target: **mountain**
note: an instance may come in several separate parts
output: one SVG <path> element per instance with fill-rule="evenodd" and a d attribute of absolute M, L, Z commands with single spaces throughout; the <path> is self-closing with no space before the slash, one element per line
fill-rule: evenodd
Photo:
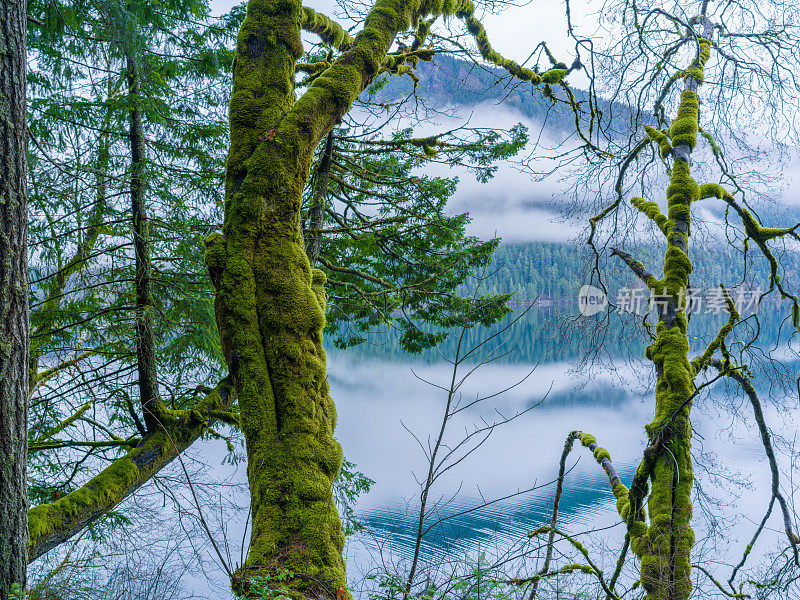
<path fill-rule="evenodd" d="M 415 71 L 419 81 L 416 91 L 417 97 L 433 107 L 456 106 L 470 106 L 483 103 L 502 103 L 504 108 L 514 110 L 539 123 L 546 123 L 548 130 L 574 132 L 574 115 L 569 105 L 554 102 L 544 97 L 541 89 L 514 79 L 504 69 L 492 68 L 446 54 L 437 55 L 431 62 L 420 61 Z M 365 92 L 364 98 L 369 98 L 374 102 L 390 103 L 414 94 L 414 81 L 409 77 L 386 76 Z M 606 125 L 610 116 L 628 114 L 624 105 L 598 99 L 598 107 L 603 116 L 603 121 Z M 576 102 L 588 112 L 589 94 L 583 90 L 571 87 Z M 554 91 L 560 99 L 566 97 L 560 87 L 556 86 Z M 582 119 L 588 123 L 588 115 Z"/>

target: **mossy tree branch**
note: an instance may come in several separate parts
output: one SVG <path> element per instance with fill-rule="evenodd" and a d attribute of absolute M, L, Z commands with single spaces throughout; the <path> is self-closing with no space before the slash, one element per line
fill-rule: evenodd
<path fill-rule="evenodd" d="M 725 339 L 729 335 L 740 318 L 734 302 L 725 286 L 720 285 L 729 314 L 729 318 L 725 325 L 721 328 L 715 338 L 711 341 L 702 355 L 690 361 L 695 373 L 699 373 L 704 368 L 710 364 L 716 350 L 722 347 L 728 361 L 729 357 L 724 349 Z"/>
<path fill-rule="evenodd" d="M 554 573 L 550 569 L 554 547 L 555 537 L 555 529 L 557 525 L 558 513 L 566 472 L 566 461 L 576 439 L 572 432 L 566 438 L 559 464 L 559 471 L 556 489 L 554 496 L 552 514 L 550 521 L 550 528 L 547 542 L 545 558 L 541 568 L 536 575 L 530 578 L 519 579 L 511 582 L 521 585 L 525 583 L 531 583 L 532 587 L 528 595 L 529 600 L 535 600 L 537 594 L 540 581 L 550 573 Z"/>
<path fill-rule="evenodd" d="M 656 289 L 659 287 L 660 281 L 647 270 L 641 262 L 635 259 L 629 253 L 617 248 L 611 248 L 611 256 L 619 256 L 623 261 L 639 279 L 647 285 L 651 289 Z"/>
<path fill-rule="evenodd" d="M 631 548 L 641 560 L 641 582 L 649 600 L 687 599 L 691 591 L 689 554 L 694 543 L 694 536 L 690 526 L 692 474 L 689 414 L 695 391 L 693 379 L 696 373 L 687 356 L 689 347 L 684 299 L 692 269 L 688 256 L 692 202 L 700 198 L 700 188 L 691 175 L 690 158 L 697 141 L 699 126 L 699 100 L 697 89 L 704 79 L 703 67 L 710 56 L 710 37 L 714 26 L 703 16 L 698 22 L 704 30 L 699 36 L 690 26 L 686 35 L 697 38 L 697 53 L 689 68 L 683 73 L 684 85 L 676 117 L 665 132 L 647 127 L 648 138 L 636 146 L 622 163 L 616 184 L 617 200 L 591 220 L 590 246 L 593 242 L 599 222 L 621 203 L 623 178 L 628 167 L 648 141 L 657 142 L 662 158 L 673 157 L 673 163 L 667 195 L 667 216 L 661 213 L 657 204 L 635 199 L 633 205 L 654 221 L 667 238 L 662 279 L 656 279 L 631 257 L 617 249 L 612 249 L 612 255 L 617 255 L 651 288 L 666 296 L 666 305 L 660 310 L 655 340 L 647 349 L 646 355 L 655 364 L 656 378 L 656 418 L 645 427 L 652 440 L 637 471 L 630 492 L 618 496 L 618 510 L 628 523 Z M 647 495 L 650 521 L 645 525 L 640 503 Z M 648 496 L 648 478 L 653 485 Z M 669 80 L 668 86 L 677 81 L 675 77 Z"/>
<path fill-rule="evenodd" d="M 772 437 L 766 422 L 759 398 L 748 373 L 745 369 L 737 368 L 729 363 L 716 359 L 710 362 L 720 373 L 725 375 L 737 382 L 748 398 L 751 404 L 765 453 L 769 463 L 771 475 L 771 493 L 773 498 L 777 500 L 782 512 L 785 532 L 794 554 L 796 564 L 800 568 L 800 557 L 798 557 L 798 545 L 800 545 L 800 538 L 793 532 L 792 515 L 785 498 L 780 490 L 780 474 L 772 443 Z"/>
<path fill-rule="evenodd" d="M 339 50 L 346 50 L 351 47 L 354 41 L 348 32 L 338 23 L 326 15 L 307 6 L 303 6 L 302 12 L 301 25 L 302 29 L 317 35 L 328 45 Z"/>
<path fill-rule="evenodd" d="M 777 287 L 782 299 L 790 300 L 792 304 L 792 320 L 795 328 L 800 328 L 800 298 L 785 289 L 778 271 L 778 261 L 766 242 L 780 237 L 789 236 L 796 240 L 800 240 L 797 230 L 800 226 L 800 222 L 792 227 L 773 228 L 763 227 L 756 219 L 751 212 L 741 205 L 721 184 L 702 184 L 700 188 L 700 199 L 713 198 L 721 199 L 736 212 L 742 222 L 747 238 L 753 240 L 770 265 L 770 287 L 764 295 L 771 292 Z M 715 147 L 714 152 L 717 156 L 721 151 Z"/>
<path fill-rule="evenodd" d="M 659 206 L 656 202 L 648 201 L 638 197 L 631 198 L 631 204 L 656 224 L 661 232 L 666 236 L 669 230 L 669 225 L 667 217 L 661 213 Z"/>
<path fill-rule="evenodd" d="M 741 140 L 730 119 L 739 108 L 762 102 L 776 118 L 759 120 L 770 124 L 777 146 L 783 143 L 783 129 L 796 133 L 785 117 L 784 97 L 794 97 L 797 87 L 768 79 L 788 64 L 789 82 L 793 82 L 796 53 L 785 50 L 797 44 L 795 36 L 768 19 L 746 32 L 733 32 L 728 27 L 737 27 L 726 11 L 707 2 L 697 3 L 701 15 L 688 20 L 679 14 L 620 2 L 612 5 L 626 12 L 621 21 L 628 23 L 627 36 L 616 45 L 615 66 L 621 69 L 618 92 L 646 126 L 647 144 L 655 147 L 628 178 L 625 195 L 641 195 L 651 199 L 647 187 L 655 181 L 650 167 L 664 160 L 670 175 L 666 206 L 636 198 L 632 205 L 654 222 L 666 237 L 662 286 L 672 299 L 671 308 L 658 320 L 657 337 L 646 352 L 654 364 L 656 377 L 656 417 L 646 426 L 650 443 L 634 480 L 653 484 L 648 499 L 650 516 L 645 544 L 634 552 L 642 557 L 641 580 L 648 600 L 689 598 L 692 578 L 706 588 L 713 588 L 699 572 L 690 578 L 690 554 L 695 544 L 691 529 L 692 443 L 691 408 L 697 393 L 723 376 L 711 377 L 702 383 L 694 381 L 709 365 L 718 365 L 746 377 L 746 370 L 732 366 L 726 343 L 739 319 L 729 293 L 723 291 L 730 315 L 723 327 L 710 331 L 710 344 L 689 360 L 688 318 L 682 302 L 693 268 L 689 257 L 693 202 L 715 196 L 727 204 L 724 225 L 742 239 L 745 276 L 749 262 L 748 243 L 752 239 L 770 263 L 770 293 L 776 286 L 784 299 L 791 299 L 793 323 L 800 324 L 797 297 L 786 287 L 774 243 L 797 241 L 797 226 L 767 227 L 744 199 L 744 187 L 732 173 L 712 136 L 700 130 L 700 85 L 713 73 L 715 90 L 703 112 L 703 120 L 723 132 L 724 138 Z M 736 199 L 720 185 L 696 182 L 692 163 L 700 132 L 707 141 L 722 172 L 720 182 L 736 191 Z M 616 200 L 590 220 L 592 248 L 601 223 L 610 227 L 607 237 L 630 236 L 628 213 L 620 216 L 621 185 Z M 787 564 L 774 567 L 782 573 L 769 581 L 749 581 L 762 596 L 796 579 L 796 566 L 786 549 L 782 554 Z M 678 113 L 670 124 L 664 115 L 680 80 L 683 84 Z M 685 55 L 694 48 L 694 58 L 686 68 L 670 74 L 679 51 Z M 627 136 L 621 148 L 636 156 L 637 136 Z M 615 171 L 621 178 L 631 162 L 625 163 L 625 153 L 620 153 Z M 742 588 L 725 590 L 711 577 L 718 590 L 731 597 L 743 597 Z M 769 512 L 779 501 L 774 496 L 754 538 L 764 528 Z M 752 352 L 759 331 L 757 323 L 754 338 L 744 344 L 742 352 Z M 645 104 L 655 99 L 654 119 L 644 115 Z M 760 27 L 771 32 L 763 40 L 751 30 Z M 750 59 L 761 51 L 769 59 L 765 64 Z M 706 16 L 706 9 L 720 22 L 714 25 Z M 756 51 L 752 56 L 741 49 L 748 44 Z M 714 50 L 713 69 L 705 69 Z M 793 536 L 786 535 L 794 549 Z M 768 358 L 778 366 L 780 359 Z"/>
<path fill-rule="evenodd" d="M 576 440 L 591 451 L 595 459 L 606 473 L 612 492 L 617 500 L 617 511 L 627 527 L 624 546 L 617 563 L 617 567 L 610 581 L 606 583 L 600 572 L 600 577 L 607 599 L 616 598 L 614 588 L 622 567 L 627 550 L 633 539 L 636 550 L 641 551 L 647 547 L 646 543 L 647 529 L 643 513 L 638 508 L 647 492 L 646 488 L 647 468 L 640 467 L 631 490 L 623 484 L 613 464 L 608 450 L 599 446 L 593 435 L 576 430 L 568 433 L 560 460 L 559 471 L 550 524 L 542 527 L 529 535 L 533 536 L 548 532 L 545 559 L 542 567 L 535 576 L 510 581 L 519 585 L 528 584 L 532 585 L 529 597 L 532 600 L 536 597 L 540 581 L 556 573 L 571 573 L 578 569 L 588 573 L 594 572 L 594 565 L 589 561 L 588 568 L 583 568 L 578 565 L 568 565 L 556 571 L 551 571 L 550 566 L 557 528 L 558 511 L 566 469 L 566 460 Z M 588 560 L 588 553 L 579 543 L 578 548 Z M 644 482 L 644 490 L 640 489 L 642 478 Z M 575 545 L 576 540 L 569 539 Z M 646 472 L 642 477 L 640 471 Z"/>
<path fill-rule="evenodd" d="M 584 558 L 588 564 L 588 569 L 581 565 L 568 565 L 568 572 L 579 571 L 586 573 L 594 574 L 609 599 L 616 600 L 621 599 L 609 588 L 602 571 L 596 563 L 590 558 L 588 550 L 581 542 L 564 532 L 556 528 L 546 525 L 528 534 L 531 538 L 545 533 L 549 533 L 552 530 L 572 545 Z"/>
<path fill-rule="evenodd" d="M 81 487 L 48 504 L 39 505 L 30 509 L 28 513 L 28 524 L 30 535 L 29 561 L 33 561 L 73 536 L 114 508 L 158 472 L 208 430 L 213 422 L 212 411 L 228 410 L 236 397 L 230 381 L 224 380 L 192 410 L 173 412 L 169 417 L 161 416 L 162 428 L 148 433 L 137 445 Z"/>

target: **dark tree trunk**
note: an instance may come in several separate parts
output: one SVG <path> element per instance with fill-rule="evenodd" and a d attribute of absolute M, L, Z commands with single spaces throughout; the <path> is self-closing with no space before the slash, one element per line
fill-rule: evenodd
<path fill-rule="evenodd" d="M 135 252 L 135 277 L 136 299 L 135 331 L 140 398 L 146 427 L 150 432 L 158 428 L 158 417 L 161 404 L 157 378 L 156 351 L 154 337 L 154 310 L 151 285 L 152 275 L 149 222 L 144 201 L 146 160 L 140 92 L 140 82 L 136 62 L 128 56 L 127 65 L 127 77 L 130 99 L 132 106 L 130 113 L 130 143 L 132 164 L 131 185 L 131 192 L 134 248 Z"/>
<path fill-rule="evenodd" d="M 316 265 L 321 248 L 322 236 L 321 229 L 324 224 L 324 219 L 332 161 L 334 133 L 331 129 L 326 139 L 325 148 L 315 173 L 312 192 L 312 200 L 308 215 L 308 223 L 306 245 L 306 252 L 312 267 Z"/>
<path fill-rule="evenodd" d="M 28 546 L 26 471 L 27 449 L 27 411 L 29 332 L 29 308 L 27 262 L 26 109 L 26 60 L 27 0 L 0 0 L 0 139 L 0 508 L 0 600 L 7 600 L 14 585 L 25 587 Z"/>

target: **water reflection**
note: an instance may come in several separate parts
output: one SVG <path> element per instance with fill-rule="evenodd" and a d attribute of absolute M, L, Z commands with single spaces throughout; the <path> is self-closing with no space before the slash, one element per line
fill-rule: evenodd
<path fill-rule="evenodd" d="M 590 432 L 609 450 L 624 482 L 630 483 L 644 447 L 643 425 L 652 418 L 652 396 L 648 389 L 648 375 L 620 366 L 613 375 L 581 375 L 572 363 L 540 363 L 525 382 L 485 406 L 472 406 L 454 417 L 445 440 L 452 445 L 477 422 L 537 406 L 531 411 L 497 429 L 479 450 L 444 475 L 436 484 L 437 508 L 428 515 L 428 522 L 445 519 L 427 533 L 421 549 L 422 561 L 435 562 L 490 548 L 497 556 L 522 543 L 529 531 L 550 520 L 554 481 L 566 434 L 575 428 Z M 340 416 L 337 432 L 348 458 L 377 483 L 359 503 L 357 513 L 368 532 L 350 541 L 347 557 L 352 578 L 376 564 L 376 555 L 408 564 L 416 535 L 420 484 L 427 465 L 423 449 L 429 448 L 441 421 L 446 393 L 421 381 L 446 385 L 450 375 L 449 365 L 349 360 L 343 354 L 330 355 L 331 385 Z M 770 476 L 748 404 L 733 400 L 733 390 L 721 385 L 714 394 L 698 401 L 693 412 L 696 470 L 707 510 L 696 510 L 694 524 L 700 548 L 713 537 L 717 561 L 730 563 L 740 556 L 769 500 Z M 614 548 L 623 535 L 605 475 L 587 451 L 577 444 L 569 459 L 559 518 L 560 526 L 572 533 L 618 525 L 600 537 Z M 478 396 L 499 390 L 524 377 L 534 365 L 485 365 L 461 389 L 463 404 Z M 765 401 L 766 419 L 775 431 L 792 436 L 796 424 L 792 414 L 780 413 Z M 536 486 L 542 486 L 475 510 L 480 504 Z M 780 515 L 773 514 L 769 525 L 779 531 Z M 789 473 L 788 459 L 781 455 L 782 467 Z"/>
<path fill-rule="evenodd" d="M 466 407 L 450 420 L 443 447 L 451 448 L 475 427 L 521 412 L 525 413 L 494 430 L 482 446 L 436 480 L 427 524 L 442 520 L 427 533 L 421 548 L 422 563 L 459 562 L 482 551 L 494 556 L 523 553 L 528 532 L 549 521 L 559 460 L 567 433 L 575 429 L 591 432 L 609 452 L 624 483 L 630 483 L 645 444 L 644 425 L 652 419 L 652 374 L 648 364 L 639 368 L 620 362 L 607 369 L 580 370 L 576 361 L 554 361 L 543 355 L 539 364 L 520 357 L 505 364 L 486 364 L 464 383 L 456 400 Z M 370 493 L 361 497 L 355 510 L 366 531 L 349 539 L 346 555 L 349 577 L 354 581 L 378 568 L 408 567 L 415 542 L 420 485 L 427 471 L 426 457 L 440 426 L 447 393 L 431 384 L 448 386 L 451 368 L 440 359 L 411 362 L 405 357 L 388 354 L 329 350 L 330 387 L 339 413 L 336 434 L 348 459 L 376 483 Z M 711 395 L 698 397 L 693 410 L 696 490 L 704 494 L 693 519 L 700 553 L 711 547 L 722 576 L 739 559 L 769 501 L 770 475 L 749 405 L 736 394 L 734 388 L 719 382 Z M 619 548 L 624 534 L 605 475 L 588 451 L 577 444 L 570 456 L 558 524 L 571 534 L 600 529 L 590 540 L 612 549 Z M 766 422 L 784 441 L 778 445 L 784 488 L 788 492 L 791 470 L 786 452 L 796 434 L 796 401 L 778 388 L 762 390 Z M 781 542 L 781 517 L 776 509 L 767 524 L 769 538 L 759 542 L 750 558 L 753 563 Z M 227 523 L 229 539 L 240 539 L 247 513 L 244 509 L 240 519 Z M 522 383 L 488 402 L 469 405 L 475 398 L 494 393 L 524 379 Z M 614 569 L 615 552 L 605 552 L 596 558 L 603 569 Z M 785 340 L 771 346 L 785 359 L 797 357 Z M 208 462 L 219 465 L 222 448 L 216 443 Z M 246 484 L 244 468 L 239 469 L 234 479 Z M 220 572 L 218 591 L 227 587 Z M 553 329 L 541 337 L 559 337 Z M 793 370 L 799 363 L 786 360 Z"/>
<path fill-rule="evenodd" d="M 486 365 L 462 386 L 460 399 L 461 405 L 509 386 L 534 371 L 521 385 L 484 404 L 473 405 L 456 415 L 449 424 L 444 445 L 451 447 L 474 427 L 500 415 L 507 416 L 535 406 L 533 410 L 497 428 L 481 447 L 437 481 L 432 497 L 438 504 L 428 517 L 428 522 L 443 521 L 429 531 L 422 546 L 423 559 L 432 561 L 490 546 L 500 551 L 525 539 L 528 532 L 549 519 L 559 459 L 567 433 L 575 428 L 593 432 L 612 453 L 621 475 L 629 480 L 642 449 L 640 430 L 650 411 L 638 395 L 611 386 L 606 377 L 585 381 L 574 374 L 570 363 L 552 363 L 544 365 Z M 364 554 L 379 549 L 399 558 L 410 558 L 416 534 L 419 489 L 427 464 L 423 449 L 429 449 L 441 423 L 446 393 L 424 382 L 446 385 L 451 373 L 447 365 L 403 364 L 384 362 L 352 363 L 339 354 L 331 358 L 331 383 L 340 415 L 338 433 L 348 458 L 377 482 L 370 493 L 360 501 L 357 513 L 369 532 L 350 549 L 354 562 L 369 562 Z M 568 463 L 567 485 L 562 499 L 560 523 L 578 528 L 614 522 L 614 503 L 605 476 L 588 453 L 575 450 Z"/>

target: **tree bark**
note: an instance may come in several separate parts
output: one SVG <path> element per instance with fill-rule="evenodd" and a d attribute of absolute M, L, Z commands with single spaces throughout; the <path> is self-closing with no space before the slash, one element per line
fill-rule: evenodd
<path fill-rule="evenodd" d="M 248 0 L 247 14 L 238 35 L 230 107 L 230 147 L 227 164 L 223 234 L 208 236 L 205 262 L 217 292 L 215 310 L 225 358 L 235 381 L 247 451 L 252 521 L 250 547 L 245 565 L 234 575 L 234 590 L 247 595 L 254 576 L 290 572 L 293 595 L 311 598 L 340 598 L 348 596 L 342 551 L 344 539 L 331 488 L 342 461 L 342 450 L 333 436 L 337 413 L 328 388 L 322 333 L 325 322 L 325 275 L 311 266 L 302 235 L 300 215 L 303 193 L 315 149 L 380 71 L 398 32 L 409 30 L 422 14 L 453 15 L 463 20 L 485 58 L 526 82 L 541 85 L 543 76 L 506 59 L 493 50 L 470 0 L 457 0 L 436 6 L 419 0 L 376 0 L 361 30 L 343 54 L 315 80 L 298 100 L 295 94 L 295 65 L 302 55 L 301 26 L 310 27 L 301 0 Z M 554 69 L 550 74 L 562 79 L 567 71 Z M 335 32 L 322 21 L 322 30 Z"/>
<path fill-rule="evenodd" d="M 334 134 L 332 129 L 326 139 L 325 147 L 314 176 L 312 191 L 312 197 L 308 215 L 308 224 L 306 238 L 306 252 L 312 267 L 316 264 L 321 249 L 322 235 L 320 231 L 323 226 L 326 207 L 332 160 Z"/>
<path fill-rule="evenodd" d="M 324 275 L 310 267 L 300 228 L 300 205 L 313 149 L 326 131 L 315 131 L 308 140 L 296 130 L 284 134 L 278 130 L 281 121 L 294 104 L 294 64 L 302 54 L 299 26 L 302 8 L 299 2 L 250 0 L 246 19 L 239 35 L 230 112 L 231 140 L 227 169 L 224 235 L 207 239 L 206 262 L 217 291 L 216 314 L 226 359 L 237 386 L 242 428 L 246 440 L 252 513 L 252 531 L 247 561 L 232 582 L 236 591 L 246 593 L 252 589 L 254 577 L 292 572 L 290 585 L 308 597 L 333 598 L 346 584 L 344 563 L 341 553 L 345 541 L 330 487 L 342 463 L 342 449 L 333 437 L 336 415 L 328 390 L 322 335 L 324 323 Z"/>
<path fill-rule="evenodd" d="M 0 508 L 0 600 L 8 600 L 13 588 L 25 589 L 28 547 L 26 469 L 27 453 L 27 412 L 29 333 L 29 290 L 27 266 L 27 201 L 26 60 L 27 0 L 0 0 L 0 133 Z"/>
<path fill-rule="evenodd" d="M 130 182 L 134 248 L 135 256 L 135 290 L 136 294 L 135 333 L 138 370 L 138 384 L 145 425 L 149 431 L 155 431 L 159 426 L 158 415 L 162 412 L 157 375 L 157 363 L 154 333 L 154 311 L 151 282 L 152 278 L 152 266 L 150 254 L 150 234 L 149 223 L 145 202 L 145 183 L 146 155 L 143 126 L 143 117 L 141 105 L 141 84 L 135 59 L 129 56 L 127 60 L 127 77 L 129 97 L 131 104 L 129 133 L 132 165 L 131 184 Z"/>
<path fill-rule="evenodd" d="M 699 186 L 691 174 L 691 154 L 697 142 L 700 100 L 697 91 L 703 80 L 703 68 L 710 55 L 712 27 L 704 18 L 704 30 L 699 42 L 699 53 L 686 72 L 685 83 L 676 117 L 672 122 L 668 133 L 673 149 L 674 161 L 667 191 L 667 248 L 664 256 L 663 279 L 649 283 L 655 287 L 654 293 L 667 294 L 667 306 L 660 312 L 656 340 L 646 349 L 646 355 L 654 364 L 656 373 L 655 418 L 645 427 L 651 443 L 636 477 L 649 476 L 651 488 L 648 498 L 649 527 L 643 535 L 637 518 L 628 522 L 632 548 L 641 560 L 641 581 L 648 600 L 687 600 L 692 592 L 691 557 L 695 536 L 691 526 L 692 512 L 691 493 L 694 479 L 691 453 L 692 433 L 690 418 L 696 372 L 688 357 L 689 343 L 685 296 L 692 268 L 689 253 L 691 206 L 700 196 Z"/>

